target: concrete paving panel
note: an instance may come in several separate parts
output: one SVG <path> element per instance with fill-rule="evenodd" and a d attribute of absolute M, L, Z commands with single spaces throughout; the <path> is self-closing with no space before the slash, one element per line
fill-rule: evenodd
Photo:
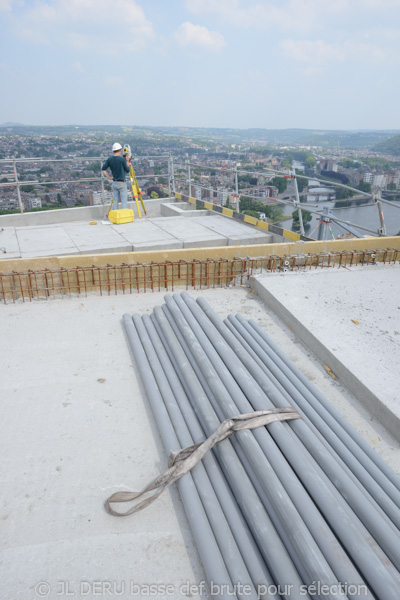
<path fill-rule="evenodd" d="M 66 223 L 63 228 L 75 243 L 79 247 L 90 245 L 117 244 L 124 242 L 120 233 L 109 226 L 103 226 L 101 222 L 97 222 L 97 225 L 90 225 L 88 221 L 87 223 Z"/>
<path fill-rule="evenodd" d="M 214 241 L 219 241 L 219 245 L 226 246 L 226 237 L 212 231 L 203 225 L 196 221 L 189 221 L 180 217 L 172 217 L 170 218 L 163 218 L 157 219 L 157 225 L 165 231 L 184 242 L 184 248 L 187 242 L 203 242 L 203 245 L 209 246 Z M 203 217 L 202 221 L 207 219 L 209 217 Z"/>
<path fill-rule="evenodd" d="M 228 239 L 221 237 L 215 239 L 203 238 L 191 239 L 189 238 L 183 242 L 183 248 L 190 248 L 213 247 L 222 247 L 227 246 Z"/>
<path fill-rule="evenodd" d="M 400 407 L 398 399 L 400 380 L 398 369 L 400 350 L 400 316 L 398 297 L 400 286 L 400 265 L 395 264 L 370 267 L 355 267 L 343 269 L 331 269 L 255 276 L 251 284 L 265 303 L 275 310 L 292 331 L 318 356 L 322 363 L 326 363 L 341 382 L 348 387 L 375 418 L 382 423 L 400 442 Z"/>
<path fill-rule="evenodd" d="M 0 252 L 0 260 L 7 260 L 17 258 L 21 258 L 21 254 L 18 250 L 18 252 L 13 252 L 7 253 L 9 252 L 3 253 L 5 252 Z"/>
<path fill-rule="evenodd" d="M 14 253 L 19 253 L 20 251 L 18 240 L 15 229 L 15 227 L 9 227 L 0 229 L 0 255 L 6 250 L 7 254 Z"/>
<path fill-rule="evenodd" d="M 222 216 L 211 216 L 206 219 L 202 218 L 201 219 L 195 218 L 193 220 L 222 235 L 228 236 L 228 245 L 242 245 L 272 243 L 272 235 L 267 233 L 268 232 L 258 230 L 252 227 Z"/>
<path fill-rule="evenodd" d="M 165 241 L 147 242 L 137 243 L 139 244 L 133 243 L 133 251 L 145 251 L 160 250 L 179 249 L 184 248 L 183 243 L 179 240 L 175 240 L 171 241 Z"/>
<path fill-rule="evenodd" d="M 16 231 L 21 253 L 27 252 L 39 255 L 39 253 L 47 251 L 52 254 L 63 253 L 73 251 L 77 252 L 76 246 L 71 238 L 62 226 L 54 226 L 46 228 L 20 229 Z"/>
<path fill-rule="evenodd" d="M 153 220 L 145 220 L 139 221 L 136 220 L 132 223 L 112 226 L 121 236 L 125 240 L 134 244 L 136 244 L 162 241 L 169 242 L 173 242 L 176 237 L 160 228 Z"/>
<path fill-rule="evenodd" d="M 132 252 L 132 244 L 128 242 L 121 241 L 113 244 L 103 244 L 100 246 L 96 245 L 92 245 L 80 246 L 79 249 L 80 254 L 100 254 L 107 253 Z"/>
<path fill-rule="evenodd" d="M 250 245 L 265 244 L 272 243 L 273 234 L 263 233 L 256 236 L 242 235 L 235 235 L 229 236 L 228 243 L 229 246 L 240 245 Z"/>
<path fill-rule="evenodd" d="M 21 258 L 32 258 L 52 256 L 59 256 L 76 255 L 80 254 L 79 250 L 75 247 L 70 249 L 56 249 L 52 250 L 32 251 L 21 252 Z"/>

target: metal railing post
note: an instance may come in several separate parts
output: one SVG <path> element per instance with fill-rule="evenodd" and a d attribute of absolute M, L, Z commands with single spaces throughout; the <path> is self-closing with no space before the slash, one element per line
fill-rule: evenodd
<path fill-rule="evenodd" d="M 386 231 L 386 227 L 384 219 L 384 215 L 382 207 L 381 198 L 381 191 L 382 190 L 378 189 L 377 192 L 372 195 L 373 201 L 377 206 L 380 222 L 380 227 L 378 230 L 378 235 L 381 236 L 385 236 L 387 235 Z"/>
<path fill-rule="evenodd" d="M 101 185 L 102 203 L 103 207 L 105 203 L 105 193 L 104 178 L 103 171 L 102 173 L 101 167 L 103 163 L 103 157 L 101 157 L 100 168 Z"/>
<path fill-rule="evenodd" d="M 237 162 L 235 165 L 235 187 L 236 201 L 235 210 L 238 211 L 239 211 L 239 203 L 238 184 L 238 177 Z"/>
<path fill-rule="evenodd" d="M 191 162 L 187 161 L 188 171 L 188 196 L 191 197 L 191 172 L 190 163 Z"/>
<path fill-rule="evenodd" d="M 168 194 L 170 198 L 171 196 L 171 155 L 169 155 L 168 160 Z"/>
<path fill-rule="evenodd" d="M 168 166 L 169 170 L 169 179 L 168 183 L 169 187 L 169 193 L 171 197 L 171 192 L 174 197 L 175 197 L 176 190 L 175 185 L 174 163 L 174 160 L 172 155 L 170 155 L 169 158 Z"/>
<path fill-rule="evenodd" d="M 13 163 L 14 169 L 14 174 L 17 187 L 17 192 L 19 205 L 21 214 L 24 212 L 23 209 L 22 199 L 21 196 L 20 185 L 18 177 L 16 162 L 15 159 Z"/>
<path fill-rule="evenodd" d="M 303 221 L 302 214 L 302 210 L 300 204 L 299 192 L 298 190 L 297 179 L 295 175 L 295 170 L 293 173 L 294 177 L 295 195 L 294 203 L 294 207 L 297 208 L 299 220 L 300 230 L 300 234 L 304 236 L 305 234 Z"/>

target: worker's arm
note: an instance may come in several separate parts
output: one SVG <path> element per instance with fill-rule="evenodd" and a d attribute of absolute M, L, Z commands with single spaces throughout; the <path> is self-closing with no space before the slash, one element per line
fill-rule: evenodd
<path fill-rule="evenodd" d="M 109 175 L 108 171 L 104 170 L 102 170 L 103 175 L 106 177 L 111 181 L 112 181 L 112 177 Z"/>
<path fill-rule="evenodd" d="M 109 174 L 107 170 L 110 166 L 109 164 L 109 160 L 107 159 L 103 164 L 101 168 L 102 168 L 102 174 L 110 180 L 112 180 L 112 178 Z"/>

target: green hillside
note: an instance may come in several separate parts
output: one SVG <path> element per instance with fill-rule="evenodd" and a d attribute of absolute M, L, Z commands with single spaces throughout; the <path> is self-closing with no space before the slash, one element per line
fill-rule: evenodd
<path fill-rule="evenodd" d="M 400 134 L 399 134 L 392 137 L 377 144 L 372 148 L 375 150 L 387 154 L 398 156 L 400 156 Z"/>

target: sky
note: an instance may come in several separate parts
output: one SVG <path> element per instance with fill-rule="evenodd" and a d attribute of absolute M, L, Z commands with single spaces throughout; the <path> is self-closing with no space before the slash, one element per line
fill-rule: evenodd
<path fill-rule="evenodd" d="M 225 128 L 400 129 L 400 0 L 34 0 L 0 0 L 0 123 L 15 122 L 32 125 L 125 125 L 215 127 Z"/>

